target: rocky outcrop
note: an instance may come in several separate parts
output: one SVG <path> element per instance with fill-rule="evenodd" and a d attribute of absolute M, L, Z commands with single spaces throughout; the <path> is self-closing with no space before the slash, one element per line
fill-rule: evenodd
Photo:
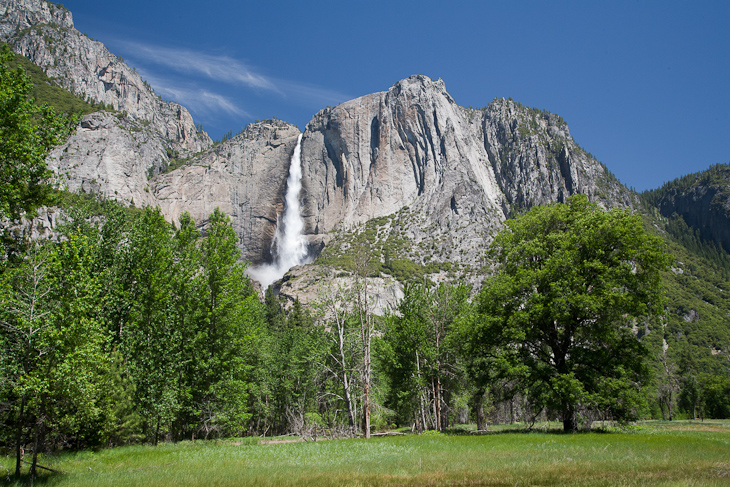
<path fill-rule="evenodd" d="M 79 96 L 107 106 L 114 110 L 125 112 L 132 121 L 144 121 L 164 138 L 170 141 L 174 150 L 181 153 L 196 153 L 210 146 L 212 140 L 206 135 L 198 132 L 188 110 L 178 104 L 162 101 L 136 71 L 125 64 L 122 59 L 114 55 L 100 42 L 91 39 L 74 28 L 71 13 L 62 7 L 42 0 L 0 0 L 0 35 L 14 50 L 42 68 L 58 85 Z"/>
<path fill-rule="evenodd" d="M 15 32 L 27 30 L 35 26 L 42 25 L 55 25 L 62 29 L 68 29 L 73 28 L 72 13 L 62 6 L 49 2 L 34 0 L 3 0 L 0 5 L 0 37 L 6 39 Z"/>
<path fill-rule="evenodd" d="M 460 243 L 449 247 L 445 259 L 460 253 L 465 255 L 477 251 L 477 241 L 503 221 L 506 201 L 497 183 L 480 136 L 480 127 L 469 120 L 465 112 L 448 94 L 442 81 L 434 81 L 424 76 L 414 76 L 396 83 L 389 91 L 366 96 L 318 113 L 306 127 L 302 144 L 304 219 L 310 233 L 325 233 L 334 228 L 350 229 L 370 219 L 392 214 L 408 206 L 414 217 L 405 230 L 406 236 L 416 243 L 449 233 Z"/>
<path fill-rule="evenodd" d="M 452 262 L 467 267 L 482 267 L 485 246 L 513 210 L 563 200 L 572 194 L 583 193 L 605 206 L 631 205 L 630 193 L 597 161 L 575 144 L 564 121 L 556 115 L 524 107 L 509 100 L 496 100 L 483 110 L 460 107 L 449 95 L 442 81 L 419 75 L 398 82 L 385 92 L 365 96 L 319 112 L 306 127 L 302 144 L 304 216 L 308 233 L 319 234 L 335 229 L 342 232 L 351 231 L 370 219 L 398 214 L 378 232 L 377 241 L 389 248 L 388 239 L 408 240 L 411 248 L 400 248 L 401 255 L 424 266 L 429 262 Z"/>
<path fill-rule="evenodd" d="M 69 215 L 63 209 L 54 207 L 42 207 L 37 210 L 32 218 L 26 218 L 16 222 L 0 221 L 0 229 L 5 233 L 4 237 L 19 242 L 30 240 L 37 240 L 62 238 L 59 229 L 60 225 L 69 220 Z"/>
<path fill-rule="evenodd" d="M 55 83 L 82 98 L 105 106 L 110 110 L 86 116 L 69 142 L 51 155 L 48 164 L 60 174 L 64 183 L 72 190 L 94 191 L 127 203 L 156 204 L 147 189 L 147 178 L 163 171 L 172 159 L 187 158 L 210 147 L 213 141 L 206 134 L 198 131 L 189 112 L 179 104 L 162 101 L 136 71 L 106 49 L 102 43 L 92 40 L 74 28 L 71 13 L 62 7 L 42 0 L 0 0 L 0 39 L 8 43 L 14 50 L 42 68 Z"/>
<path fill-rule="evenodd" d="M 688 175 L 668 183 L 661 188 L 646 193 L 653 204 L 658 207 L 662 215 L 669 218 L 676 214 L 681 216 L 688 225 L 697 230 L 703 239 L 713 241 L 730 253 L 730 164 L 717 164 L 704 171 Z"/>
<path fill-rule="evenodd" d="M 591 200 L 606 207 L 618 206 L 632 206 L 631 192 L 619 183 L 605 167 L 574 142 L 565 121 L 557 115 L 544 111 L 523 106 L 511 100 L 496 99 L 482 112 L 482 124 L 484 136 L 484 143 L 500 188 L 513 209 L 524 209 L 553 202 L 564 202 L 568 196 L 579 193 L 588 195 Z"/>
<path fill-rule="evenodd" d="M 290 270 L 280 284 L 276 286 L 276 291 L 284 300 L 286 306 L 292 305 L 297 300 L 308 309 L 314 309 L 317 304 L 321 302 L 324 296 L 336 289 L 351 289 L 355 278 L 329 267 L 307 265 L 309 266 L 296 266 Z M 388 311 L 394 310 L 404 295 L 404 289 L 403 284 L 389 277 L 367 278 L 368 292 L 369 312 L 382 316 Z M 346 306 L 354 303 L 341 303 Z"/>
<path fill-rule="evenodd" d="M 155 177 L 150 183 L 154 200 L 170 220 L 176 221 L 182 212 L 189 212 L 199 226 L 204 226 L 208 217 L 216 207 L 230 216 L 234 228 L 239 237 L 239 245 L 244 255 L 252 264 L 257 265 L 271 260 L 270 249 L 275 232 L 277 219 L 283 208 L 283 196 L 292 155 L 300 132 L 295 126 L 276 120 L 252 123 L 239 135 L 190 160 L 186 165 L 172 172 Z"/>

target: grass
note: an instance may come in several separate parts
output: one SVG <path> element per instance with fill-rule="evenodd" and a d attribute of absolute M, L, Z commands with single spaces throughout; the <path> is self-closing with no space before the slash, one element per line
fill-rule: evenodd
<path fill-rule="evenodd" d="M 61 474 L 44 474 L 37 485 L 60 486 L 237 486 L 242 485 L 267 486 L 496 485 L 550 485 L 595 486 L 634 485 L 697 486 L 730 485 L 730 421 L 707 421 L 702 422 L 647 422 L 628 430 L 567 435 L 554 432 L 521 432 L 507 429 L 480 436 L 464 434 L 457 435 L 431 434 L 362 439 L 272 444 L 258 444 L 256 439 L 177 443 L 157 446 L 131 446 L 92 452 L 66 453 L 40 462 L 67 473 Z M 0 464 L 11 469 L 12 459 L 5 457 Z"/>

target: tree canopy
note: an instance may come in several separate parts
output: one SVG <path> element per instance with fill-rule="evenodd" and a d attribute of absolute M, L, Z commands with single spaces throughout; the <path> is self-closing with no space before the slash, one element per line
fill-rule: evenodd
<path fill-rule="evenodd" d="M 634 329 L 662 316 L 664 303 L 660 272 L 669 264 L 661 239 L 645 234 L 639 218 L 625 209 L 604 210 L 589 202 L 585 196 L 576 195 L 566 203 L 535 208 L 511 221 L 493 242 L 489 250 L 498 266 L 497 274 L 487 282 L 477 298 L 477 317 L 469 334 L 468 349 L 490 359 L 480 362 L 483 367 L 491 367 L 499 378 L 518 384 L 538 413 L 543 407 L 561 414 L 565 430 L 572 431 L 577 427 L 578 414 L 589 410 L 607 412 L 615 419 L 628 419 L 636 412 L 642 397 L 639 392 L 647 377 L 646 350 L 637 339 Z"/>
<path fill-rule="evenodd" d="M 30 95 L 32 83 L 21 67 L 13 71 L 8 65 L 14 56 L 5 45 L 0 53 L 0 219 L 15 219 L 41 205 L 46 203 L 49 193 L 48 182 L 53 174 L 45 166 L 45 158 L 50 149 L 64 140 L 68 135 L 73 124 L 64 118 L 56 116 L 51 107 L 36 105 Z"/>

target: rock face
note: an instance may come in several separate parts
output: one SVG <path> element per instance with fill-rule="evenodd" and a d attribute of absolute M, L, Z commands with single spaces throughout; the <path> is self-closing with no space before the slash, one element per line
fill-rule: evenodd
<path fill-rule="evenodd" d="M 567 125 L 559 115 L 523 106 L 511 100 L 496 99 L 483 111 L 482 124 L 485 146 L 500 188 L 513 209 L 523 209 L 555 202 L 564 202 L 568 196 L 579 193 L 588 195 L 591 200 L 605 207 L 620 206 L 633 206 L 631 194 L 605 167 L 573 141 Z"/>
<path fill-rule="evenodd" d="M 302 146 L 303 176 L 305 183 L 305 222 L 314 233 L 327 232 L 340 223 L 346 227 L 395 212 L 420 200 L 425 200 L 431 208 L 448 209 L 459 204 L 466 193 L 478 193 L 480 202 L 487 208 L 500 208 L 505 202 L 491 169 L 486 152 L 479 139 L 478 127 L 470 123 L 464 116 L 464 109 L 458 106 L 446 91 L 442 81 L 433 81 L 424 76 L 415 76 L 396 83 L 389 91 L 366 96 L 318 113 L 306 127 Z"/>
<path fill-rule="evenodd" d="M 156 168 L 163 167 L 167 162 L 165 149 L 166 141 L 160 134 L 149 129 L 127 117 L 117 116 L 109 112 L 96 112 L 83 118 L 75 134 L 71 136 L 67 143 L 53 150 L 47 160 L 48 165 L 62 177 L 68 190 L 73 192 L 100 193 L 110 198 L 129 203 L 133 202 L 138 206 L 156 204 L 156 200 L 149 192 L 148 175 Z"/>
<path fill-rule="evenodd" d="M 0 39 L 8 43 L 11 48 L 42 68 L 58 85 L 81 97 L 111 108 L 116 114 L 100 113 L 86 117 L 67 145 L 54 153 L 48 165 L 67 178 L 70 190 L 93 190 L 126 202 L 153 204 L 153 200 L 145 193 L 147 176 L 162 172 L 172 158 L 186 158 L 209 147 L 213 144 L 207 134 L 198 132 L 188 110 L 176 103 L 163 102 L 140 76 L 121 59 L 110 53 L 102 43 L 92 40 L 74 28 L 71 13 L 62 7 L 42 0 L 0 0 Z"/>
<path fill-rule="evenodd" d="M 61 6 L 48 2 L 40 2 L 36 0 L 5 0 L 0 3 L 0 16 L 2 20 L 0 23 L 0 35 L 4 39 L 8 38 L 10 34 L 18 30 L 30 29 L 31 27 L 39 25 L 57 25 L 58 27 L 68 29 L 73 27 L 72 14 L 66 9 Z"/>
<path fill-rule="evenodd" d="M 366 96 L 318 113 L 306 127 L 302 144 L 304 195 L 304 217 L 307 230 L 313 233 L 325 233 L 336 227 L 349 229 L 370 219 L 392 214 L 407 207 L 414 216 L 405 230 L 407 237 L 416 243 L 449 233 L 452 242 L 443 258 L 448 259 L 460 253 L 473 254 L 482 238 L 504 220 L 506 200 L 498 185 L 481 139 L 479 125 L 469 120 L 464 108 L 458 106 L 447 92 L 442 81 L 434 81 L 424 76 L 414 76 L 396 83 L 389 91 Z"/>
<path fill-rule="evenodd" d="M 484 246 L 514 210 L 566 199 L 570 194 L 583 193 L 606 206 L 632 204 L 629 192 L 599 163 L 574 143 L 562 118 L 506 100 L 496 100 L 482 111 L 458 106 L 441 81 L 414 75 L 393 85 L 388 91 L 368 95 L 319 112 L 307 126 L 302 141 L 302 198 L 306 233 L 315 251 L 327 242 L 342 243 L 341 234 L 357 230 L 370 219 L 384 219 L 374 241 L 419 265 L 453 262 L 462 268 L 471 267 L 474 277 L 483 266 Z M 168 219 L 175 222 L 185 210 L 202 226 L 216 206 L 231 217 L 244 257 L 256 265 L 270 260 L 270 245 L 282 207 L 290 159 L 299 133 L 296 127 L 277 121 L 255 123 L 231 140 L 214 147 L 206 134 L 198 133 L 189 112 L 178 104 L 163 102 L 140 76 L 101 44 L 76 31 L 69 11 L 42 0 L 0 0 L 0 37 L 70 91 L 115 110 L 88 115 L 67 143 L 53 151 L 48 161 L 73 191 L 97 192 L 136 205 L 159 205 Z M 166 173 L 171 164 L 182 166 Z"/>
<path fill-rule="evenodd" d="M 699 173 L 691 174 L 668 183 L 662 188 L 650 192 L 653 202 L 659 209 L 662 215 L 668 218 L 675 214 L 680 215 L 689 226 L 697 229 L 703 239 L 713 241 L 730 253 L 730 164 L 719 164 Z"/>
<path fill-rule="evenodd" d="M 564 121 L 556 115 L 528 108 L 507 100 L 497 99 L 482 111 L 458 106 L 446 90 L 443 82 L 423 76 L 412 76 L 397 83 L 387 91 L 362 97 L 318 113 L 306 127 L 302 144 L 304 217 L 309 234 L 321 234 L 334 229 L 351 230 L 370 219 L 398 213 L 398 217 L 379 230 L 379 242 L 391 238 L 408 239 L 413 245 L 408 249 L 401 249 L 409 259 L 424 265 L 428 262 L 451 262 L 480 267 L 485 245 L 513 210 L 563 200 L 572 194 L 583 193 L 605 206 L 631 205 L 630 192 L 616 181 L 604 167 L 575 144 Z"/>
<path fill-rule="evenodd" d="M 193 159 L 186 165 L 172 172 L 158 176 L 150 181 L 155 201 L 170 220 L 177 220 L 182 212 L 187 211 L 201 227 L 216 207 L 230 216 L 234 228 L 239 237 L 239 246 L 251 264 L 257 265 L 271 260 L 270 249 L 275 232 L 277 218 L 283 208 L 283 196 L 292 155 L 300 132 L 296 127 L 280 121 L 270 120 L 249 125 L 242 133 Z"/>

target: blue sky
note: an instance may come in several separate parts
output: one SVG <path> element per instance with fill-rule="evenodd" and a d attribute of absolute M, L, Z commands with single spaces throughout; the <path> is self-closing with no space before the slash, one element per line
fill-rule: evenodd
<path fill-rule="evenodd" d="M 163 98 L 183 103 L 215 140 L 231 130 L 235 133 L 256 119 L 275 117 L 298 125 L 301 130 L 319 109 L 370 93 L 387 90 L 396 81 L 415 73 L 443 79 L 449 92 L 460 105 L 482 107 L 496 97 L 511 97 L 526 105 L 555 112 L 567 121 L 575 141 L 607 165 L 625 185 L 641 190 L 654 188 L 676 177 L 730 161 L 730 1 L 457 1 L 340 0 L 336 1 L 138 1 L 65 0 L 79 30 L 100 41 L 135 67 Z"/>

